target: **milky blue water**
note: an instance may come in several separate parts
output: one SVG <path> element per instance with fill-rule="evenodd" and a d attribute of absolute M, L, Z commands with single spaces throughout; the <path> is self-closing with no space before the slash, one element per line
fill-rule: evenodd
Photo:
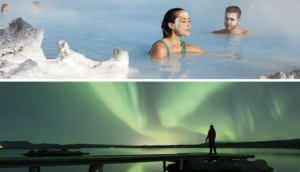
<path fill-rule="evenodd" d="M 51 60 L 57 56 L 57 42 L 62 39 L 68 42 L 71 49 L 89 58 L 101 61 L 109 59 L 115 47 L 121 47 L 127 50 L 130 56 L 130 66 L 139 70 L 138 74 L 129 78 L 138 79 L 161 79 L 174 78 L 209 79 L 256 79 L 261 75 L 270 75 L 278 71 L 289 72 L 300 67 L 300 56 L 299 25 L 296 18 L 299 14 L 300 2 L 293 0 L 288 3 L 277 0 L 256 1 L 250 0 L 228 0 L 224 1 L 214 0 L 181 0 L 165 0 L 161 1 L 155 0 L 116 1 L 94 0 L 41 0 L 41 13 L 36 14 L 30 11 L 31 1 L 25 0 L 0 0 L 1 4 L 7 2 L 10 6 L 9 16 L 1 17 L 0 26 L 4 25 L 14 18 L 21 17 L 36 28 L 45 30 L 42 48 L 46 57 Z M 164 59 L 159 62 L 153 62 L 149 57 L 148 53 L 153 43 L 162 38 L 161 22 L 166 11 L 175 7 L 181 7 L 189 13 L 192 26 L 190 36 L 181 39 L 204 50 L 210 52 L 234 54 L 242 57 L 238 59 L 230 59 L 222 56 L 198 55 L 191 57 L 171 57 L 169 61 Z M 224 13 L 226 6 L 237 5 L 242 9 L 241 23 L 238 27 L 252 31 L 255 35 L 247 36 L 209 35 L 211 31 L 223 29 Z"/>
<path fill-rule="evenodd" d="M 229 149 L 217 149 L 218 153 L 246 154 L 256 155 L 254 159 L 253 158 L 247 159 L 250 161 L 257 159 L 262 159 L 266 160 L 268 165 L 272 167 L 278 172 L 299 172 L 300 168 L 299 161 L 300 163 L 300 150 L 276 149 Z M 204 148 L 196 149 L 192 148 L 176 149 L 169 148 L 159 149 L 118 149 L 81 149 L 78 151 L 88 152 L 92 155 L 114 155 L 137 154 L 162 154 L 185 153 L 206 152 L 209 150 Z M 118 164 L 114 164 L 104 165 L 104 172 L 162 172 L 163 162 L 148 162 L 146 163 L 138 163 Z M 72 166 L 49 167 L 45 167 L 41 168 L 41 172 L 63 172 L 67 171 L 78 172 L 88 171 L 88 165 Z M 0 150 L 0 157 L 22 157 L 22 154 L 27 152 L 29 150 Z M 18 168 L 14 169 L 0 169 L 0 172 L 24 172 L 29 170 L 26 168 Z"/>

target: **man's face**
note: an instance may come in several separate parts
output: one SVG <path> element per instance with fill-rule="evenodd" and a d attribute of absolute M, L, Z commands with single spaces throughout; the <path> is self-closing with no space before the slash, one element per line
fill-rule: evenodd
<path fill-rule="evenodd" d="M 238 19 L 237 13 L 225 13 L 225 19 L 224 24 L 227 30 L 231 30 L 235 29 L 240 22 L 240 19 Z"/>

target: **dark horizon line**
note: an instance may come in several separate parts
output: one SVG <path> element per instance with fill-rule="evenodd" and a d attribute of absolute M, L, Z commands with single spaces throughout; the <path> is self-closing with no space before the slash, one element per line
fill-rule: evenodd
<path fill-rule="evenodd" d="M 5 141 L 0 141 L 1 142 L 27 142 L 36 145 L 45 144 L 62 145 L 94 145 L 117 146 L 186 146 L 184 145 L 189 146 L 199 145 L 206 144 L 209 142 L 206 143 L 194 144 L 176 144 L 172 145 L 168 144 L 164 145 L 165 144 L 153 145 L 132 145 L 114 144 L 106 144 L 88 143 L 75 143 L 67 144 L 49 143 L 33 143 L 29 141 L 13 141 L 3 140 Z M 261 141 L 227 141 L 214 141 L 217 143 L 251 143 L 255 143 L 270 142 L 287 141 L 299 140 L 300 142 L 300 138 L 296 138 L 296 139 L 277 140 Z"/>

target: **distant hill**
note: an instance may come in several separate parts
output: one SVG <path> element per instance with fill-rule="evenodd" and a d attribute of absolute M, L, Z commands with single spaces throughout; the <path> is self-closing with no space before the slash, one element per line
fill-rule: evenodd
<path fill-rule="evenodd" d="M 206 143 L 194 145 L 114 145 L 92 144 L 65 144 L 67 145 L 53 144 L 46 143 L 40 144 L 34 144 L 27 141 L 1 141 L 0 144 L 4 149 L 44 149 L 65 149 L 65 148 L 69 149 L 92 148 L 204 148 L 208 147 L 208 144 Z M 293 139 L 289 140 L 279 140 L 269 141 L 247 142 L 217 142 L 216 145 L 219 148 L 287 148 L 300 149 L 300 139 Z"/>
<path fill-rule="evenodd" d="M 1 141 L 0 144 L 3 148 L 29 148 L 46 147 L 50 147 L 48 148 L 54 147 L 58 147 L 62 145 L 57 144 L 49 144 L 45 143 L 41 144 L 34 144 L 27 141 Z"/>

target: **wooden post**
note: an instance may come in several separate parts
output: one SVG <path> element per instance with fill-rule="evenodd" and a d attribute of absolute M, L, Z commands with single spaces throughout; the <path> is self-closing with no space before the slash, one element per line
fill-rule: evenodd
<path fill-rule="evenodd" d="M 89 171 L 87 172 L 96 172 L 97 168 L 98 170 L 98 172 L 103 172 L 103 164 L 99 164 L 97 165 L 90 165 L 89 167 Z"/>
<path fill-rule="evenodd" d="M 29 167 L 29 172 L 40 172 L 40 167 Z"/>
<path fill-rule="evenodd" d="M 163 172 L 166 172 L 166 161 L 163 161 Z"/>
<path fill-rule="evenodd" d="M 103 172 L 104 171 L 103 167 L 104 169 L 103 165 L 104 166 L 103 164 L 99 164 L 98 167 L 98 172 Z"/>
<path fill-rule="evenodd" d="M 182 159 L 180 159 L 180 171 L 183 171 L 183 164 L 184 160 Z"/>

